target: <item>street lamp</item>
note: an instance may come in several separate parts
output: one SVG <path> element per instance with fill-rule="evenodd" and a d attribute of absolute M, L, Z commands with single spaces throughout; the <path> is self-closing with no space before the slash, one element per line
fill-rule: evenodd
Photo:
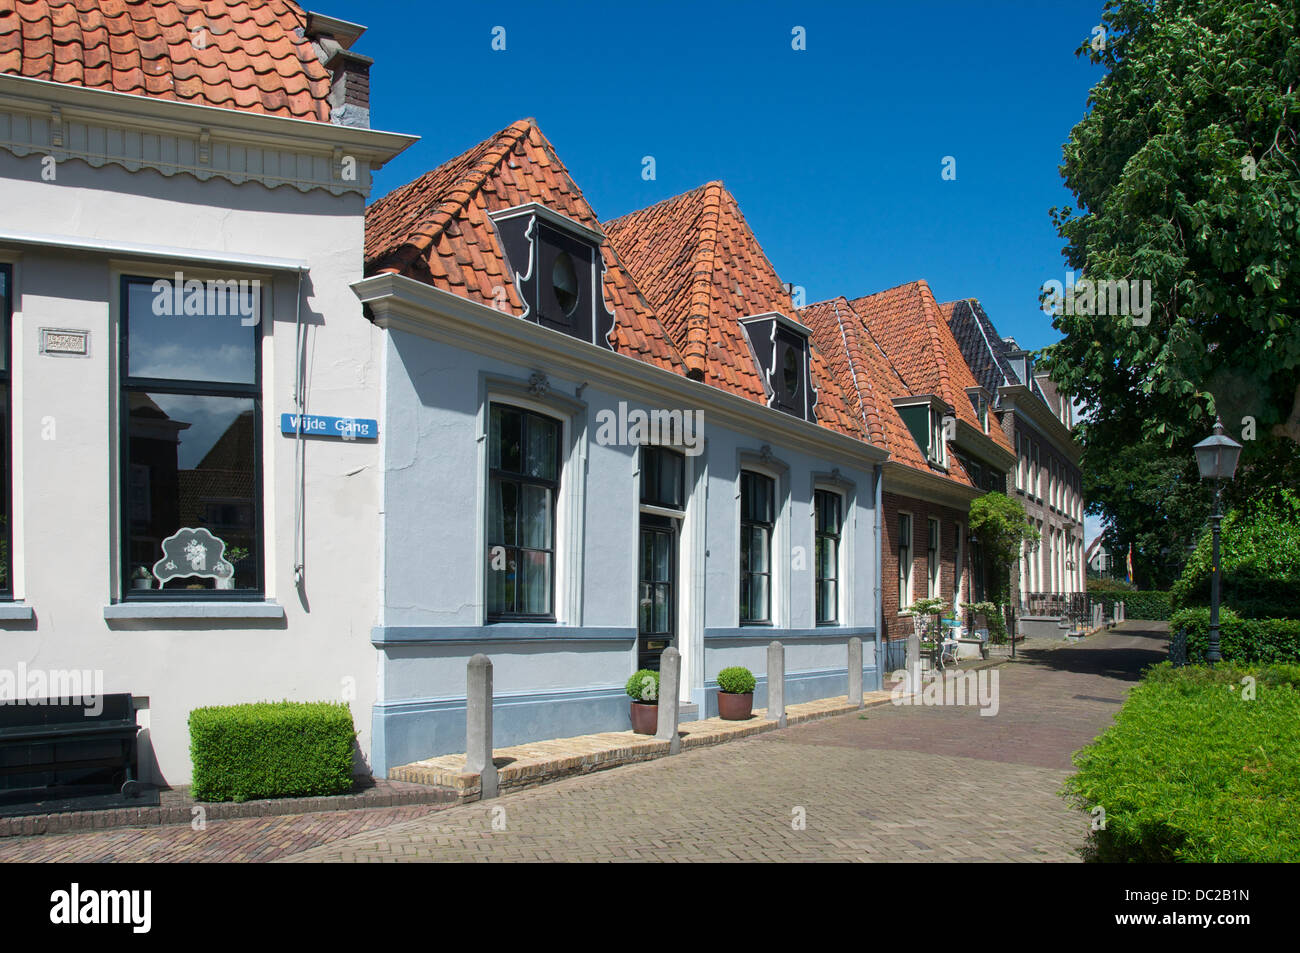
<path fill-rule="evenodd" d="M 1221 569 L 1220 564 L 1220 524 L 1221 520 L 1220 497 L 1221 482 L 1233 478 L 1242 446 L 1225 435 L 1221 421 L 1217 416 L 1212 436 L 1194 445 L 1194 451 L 1201 479 L 1214 481 L 1214 508 L 1211 516 L 1212 534 L 1212 557 L 1211 612 L 1209 638 L 1206 659 L 1211 665 L 1221 660 L 1220 645 L 1219 614 Z"/>

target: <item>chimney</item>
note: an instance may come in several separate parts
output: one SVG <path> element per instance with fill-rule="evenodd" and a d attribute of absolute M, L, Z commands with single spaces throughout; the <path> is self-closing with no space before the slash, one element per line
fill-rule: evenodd
<path fill-rule="evenodd" d="M 374 59 L 351 51 L 351 46 L 367 29 L 363 26 L 315 13 L 309 13 L 305 32 L 318 58 L 333 77 L 329 99 L 331 124 L 360 128 L 370 128 L 370 100 L 369 71 Z"/>

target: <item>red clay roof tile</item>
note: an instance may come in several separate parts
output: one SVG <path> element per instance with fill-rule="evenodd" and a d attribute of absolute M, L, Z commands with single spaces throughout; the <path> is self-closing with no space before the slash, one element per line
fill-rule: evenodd
<path fill-rule="evenodd" d="M 753 361 L 739 318 L 776 311 L 797 321 L 789 293 L 745 220 L 736 200 L 721 182 L 710 182 L 696 189 L 606 223 L 604 229 L 675 341 L 694 377 L 762 404 L 767 402 L 766 390 Z M 836 379 L 815 345 L 810 349 L 812 377 L 818 392 L 816 414 L 820 424 L 861 439 L 865 433 L 860 418 L 849 409 Z"/>
<path fill-rule="evenodd" d="M 520 316 L 524 310 L 489 213 L 535 201 L 593 229 L 601 226 L 551 145 L 532 120 L 520 120 L 475 147 L 382 198 L 367 208 L 365 245 L 366 273 L 395 272 Z M 665 345 L 668 335 L 607 241 L 601 248 L 606 268 L 604 275 L 604 299 L 615 314 L 614 345 L 618 352 L 684 375 L 685 366 L 675 348 Z"/>
<path fill-rule="evenodd" d="M 313 51 L 310 42 L 295 32 L 305 26 L 306 15 L 293 0 L 10 0 L 11 10 L 0 9 L 0 72 L 50 81 L 324 122 L 329 122 L 330 76 Z M 197 49 L 200 34 L 206 48 Z"/>

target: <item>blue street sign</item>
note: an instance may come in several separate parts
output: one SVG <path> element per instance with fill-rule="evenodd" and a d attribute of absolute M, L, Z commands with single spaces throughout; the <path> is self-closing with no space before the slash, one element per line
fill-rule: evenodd
<path fill-rule="evenodd" d="M 343 417 L 337 417 L 283 413 L 281 417 L 282 434 L 295 435 L 301 430 L 302 435 L 342 439 L 378 439 L 378 422 L 374 419 Z"/>

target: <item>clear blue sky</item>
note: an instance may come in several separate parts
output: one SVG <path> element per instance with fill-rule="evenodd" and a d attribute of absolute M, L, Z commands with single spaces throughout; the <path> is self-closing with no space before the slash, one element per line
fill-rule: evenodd
<path fill-rule="evenodd" d="M 551 2 L 476 4 L 339 0 L 312 0 L 316 10 L 370 27 L 354 49 L 372 57 L 372 122 L 377 128 L 420 135 L 423 140 L 378 175 L 375 198 L 465 150 L 518 118 L 535 116 L 600 218 L 610 219 L 718 178 L 726 182 L 783 279 L 805 287 L 808 303 L 842 293 L 851 297 L 925 277 L 941 301 L 978 296 L 1001 331 L 1029 347 L 1048 345 L 1059 336 L 1037 307 L 1038 287 L 1066 270 L 1047 210 L 1071 200 L 1058 175 L 1061 145 L 1084 112 L 1088 90 L 1103 74 L 1073 52 L 1100 21 L 1101 1 L 846 4 L 686 3 L 646 7 Z M 657 179 L 642 180 L 642 156 L 655 156 Z M 805 27 L 807 50 L 791 49 L 793 27 Z M 956 158 L 956 180 L 940 178 L 945 155 Z M 495 26 L 505 27 L 506 51 L 491 49 Z"/>

